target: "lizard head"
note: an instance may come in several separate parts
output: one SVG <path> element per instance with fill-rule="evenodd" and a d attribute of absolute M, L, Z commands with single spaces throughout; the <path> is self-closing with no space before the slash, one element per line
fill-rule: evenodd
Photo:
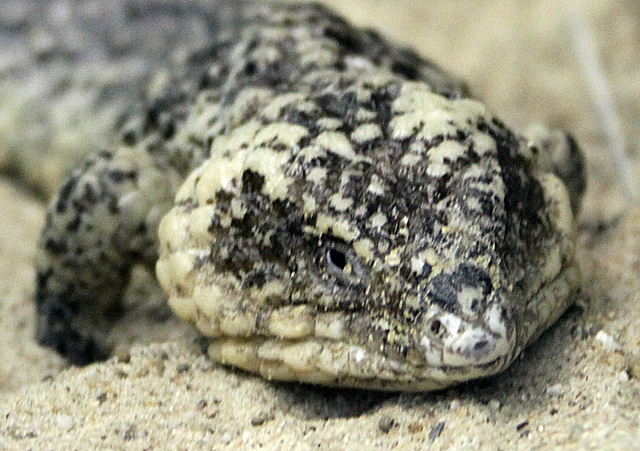
<path fill-rule="evenodd" d="M 268 122 L 255 117 L 230 128 L 212 142 L 211 158 L 189 176 L 159 230 L 161 249 L 157 272 L 173 309 L 211 339 L 210 356 L 271 378 L 388 389 L 431 389 L 500 371 L 565 307 L 572 265 L 573 228 L 568 196 L 558 178 L 538 168 L 527 144 L 489 115 L 481 104 L 467 99 L 451 100 L 428 91 L 422 84 L 406 83 L 385 88 L 387 98 L 378 101 L 378 111 L 364 108 L 351 122 L 327 114 L 328 99 L 252 92 L 251 102 L 239 96 L 236 103 L 262 107 L 262 112 L 275 110 Z"/>

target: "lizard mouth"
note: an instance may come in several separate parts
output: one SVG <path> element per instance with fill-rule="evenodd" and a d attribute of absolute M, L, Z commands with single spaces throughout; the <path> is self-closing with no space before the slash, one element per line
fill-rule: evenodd
<path fill-rule="evenodd" d="M 397 359 L 328 334 L 311 334 L 304 337 L 262 336 L 241 337 L 219 336 L 210 338 L 209 357 L 223 364 L 236 366 L 270 380 L 293 381 L 322 385 L 394 391 L 421 391 L 438 390 L 464 381 L 494 375 L 509 366 L 525 346 L 532 341 L 570 305 L 570 293 L 578 283 L 579 273 L 576 265 L 572 263 L 562 268 L 556 276 L 537 290 L 523 308 L 528 314 L 539 315 L 533 321 L 517 323 L 525 324 L 525 328 L 500 331 L 488 320 L 492 330 L 472 326 L 452 337 L 439 358 L 425 361 L 424 357 Z M 527 323 L 535 326 L 526 329 Z M 333 331 L 333 326 L 324 328 Z"/>

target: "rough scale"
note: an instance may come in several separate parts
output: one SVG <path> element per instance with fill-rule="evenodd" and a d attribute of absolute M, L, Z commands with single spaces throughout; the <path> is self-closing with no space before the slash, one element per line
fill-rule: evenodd
<path fill-rule="evenodd" d="M 155 270 L 175 314 L 193 323 L 210 341 L 209 354 L 213 359 L 273 379 L 390 390 L 430 390 L 502 371 L 567 308 L 580 278 L 574 255 L 575 240 L 574 219 L 584 185 L 581 155 L 573 140 L 562 133 L 537 129 L 527 137 L 515 134 L 469 94 L 464 84 L 411 51 L 396 46 L 372 31 L 357 29 L 323 7 L 312 4 L 211 2 L 208 22 L 216 32 L 209 43 L 163 73 L 146 99 L 123 119 L 116 145 L 95 152 L 68 177 L 50 206 L 40 243 L 36 297 L 39 340 L 80 364 L 108 356 L 103 336 L 118 307 L 133 264 L 142 262 Z"/>

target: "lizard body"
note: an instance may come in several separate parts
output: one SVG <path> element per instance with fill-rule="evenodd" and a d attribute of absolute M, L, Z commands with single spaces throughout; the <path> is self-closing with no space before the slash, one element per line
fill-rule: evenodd
<path fill-rule="evenodd" d="M 325 8 L 314 4 L 211 2 L 209 25 L 217 31 L 210 41 L 169 70 L 152 94 L 123 118 L 115 145 L 92 154 L 70 174 L 50 206 L 40 242 L 36 296 L 39 340 L 81 364 L 109 355 L 102 341 L 108 318 L 116 310 L 134 263 L 153 267 L 175 313 L 193 323 L 210 340 L 209 355 L 215 360 L 275 379 L 380 389 L 429 390 L 502 371 L 566 309 L 579 282 L 573 218 L 583 189 L 581 155 L 572 138 L 558 132 L 539 132 L 527 138 L 513 133 L 479 101 L 473 100 L 464 84 L 413 52 L 391 44 L 375 32 L 355 28 Z"/>

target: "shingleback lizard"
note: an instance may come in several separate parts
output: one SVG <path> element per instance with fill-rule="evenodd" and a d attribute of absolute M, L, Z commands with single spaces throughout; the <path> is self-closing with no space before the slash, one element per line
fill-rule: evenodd
<path fill-rule="evenodd" d="M 580 280 L 576 261 L 574 220 L 584 185 L 582 156 L 573 139 L 564 133 L 539 129 L 528 136 L 515 134 L 470 94 L 464 84 L 410 50 L 394 45 L 374 31 L 354 27 L 324 7 L 314 4 L 222 2 L 204 2 L 211 39 L 154 78 L 145 98 L 122 118 L 114 145 L 98 148 L 72 172 L 49 207 L 39 246 L 36 295 L 39 341 L 80 364 L 108 357 L 103 337 L 122 296 L 134 263 L 153 268 L 175 314 L 193 323 L 209 340 L 210 358 L 272 379 L 390 390 L 431 390 L 501 371 L 565 311 Z M 136 14 L 155 14 L 172 2 L 150 2 Z M 122 0 L 121 4 L 141 5 L 137 0 Z"/>

